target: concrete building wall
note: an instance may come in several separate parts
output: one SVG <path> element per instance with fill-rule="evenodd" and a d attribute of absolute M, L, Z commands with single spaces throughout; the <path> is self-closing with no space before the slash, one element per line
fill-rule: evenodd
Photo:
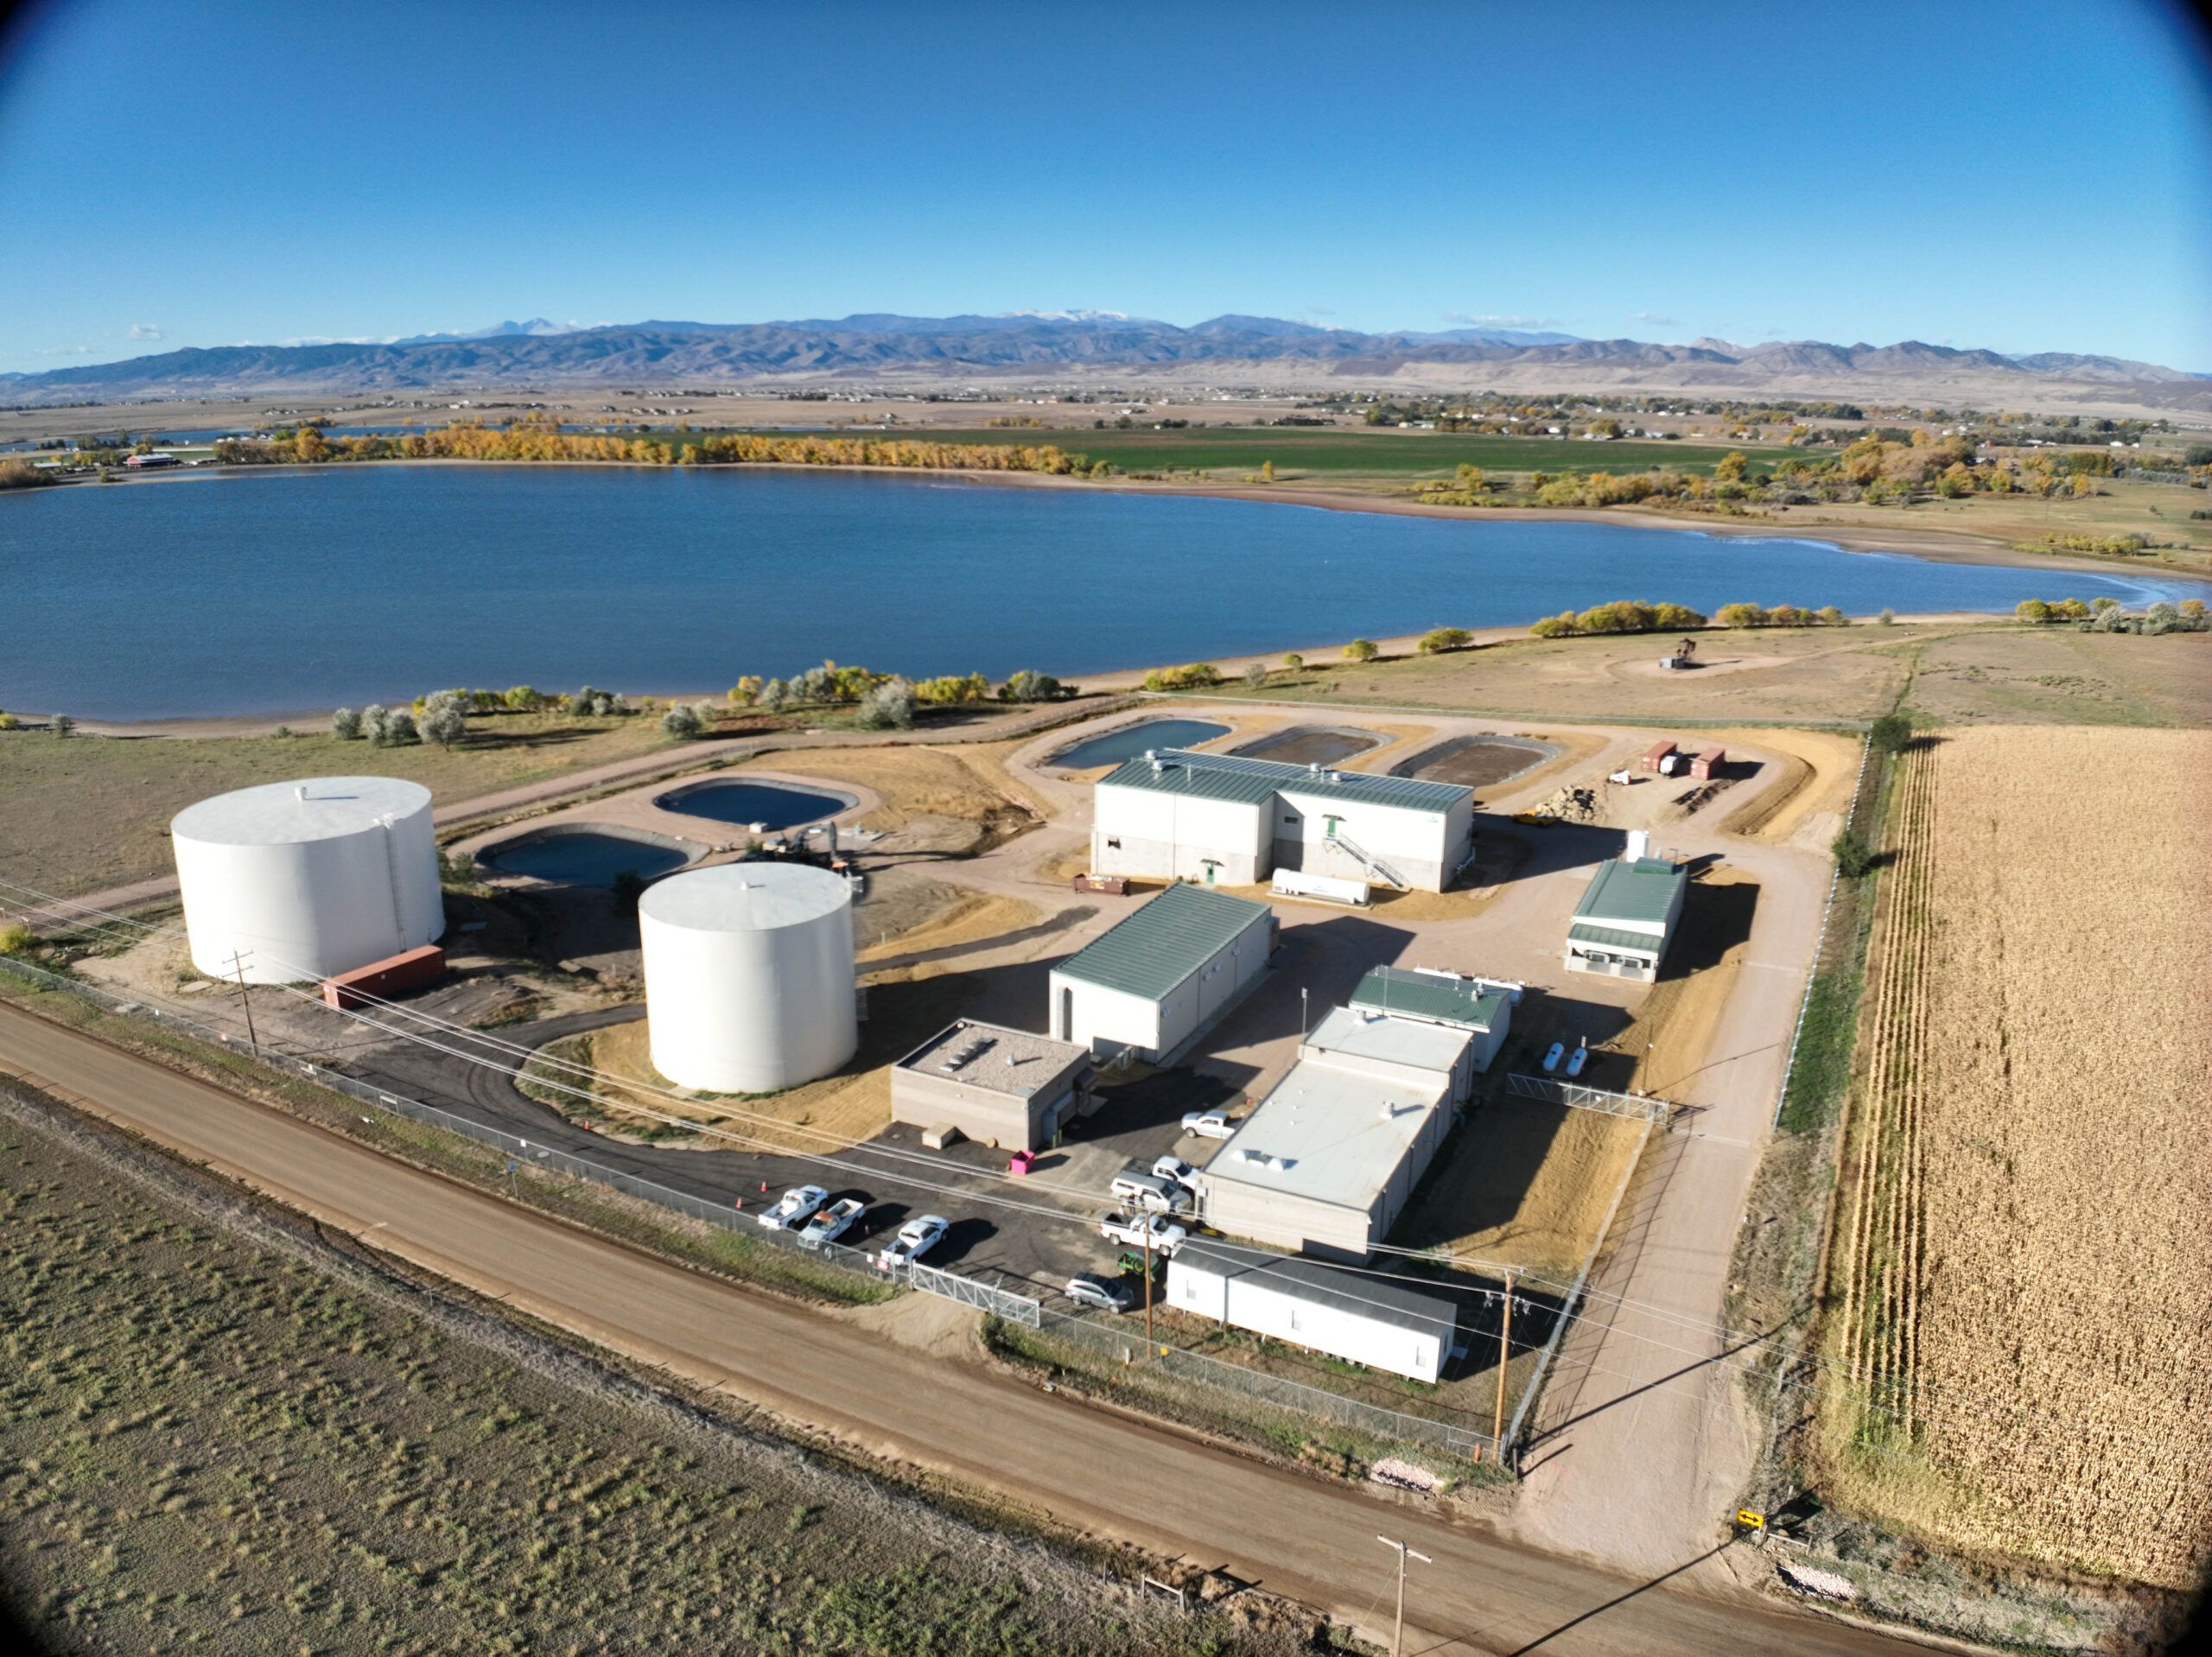
<path fill-rule="evenodd" d="M 1510 1002 L 1500 1008 L 1491 1025 L 1487 1031 L 1477 1030 L 1471 1032 L 1472 1038 L 1470 1052 L 1473 1070 L 1478 1074 L 1486 1074 L 1510 1033 L 1511 1010 Z"/>
<path fill-rule="evenodd" d="M 1055 1133 L 1072 1114 L 1076 1096 L 1073 1080 L 1077 1065 L 1072 1065 L 1027 1099 L 965 1084 L 956 1078 L 898 1066 L 891 1073 L 891 1120 L 925 1127 L 949 1122 L 969 1140 L 1006 1149 L 1038 1149 L 1050 1144 Z"/>
<path fill-rule="evenodd" d="M 1166 791 L 1102 785 L 1095 789 L 1090 871 L 1159 879 L 1183 879 L 1222 885 L 1250 885 L 1264 880 L 1270 873 L 1268 806 L 1185 796 Z"/>
<path fill-rule="evenodd" d="M 1162 1003 L 1065 975 L 1055 970 L 1049 977 L 1049 1032 L 1054 1038 L 1097 1050 L 1101 1045 L 1128 1046 L 1147 1053 L 1159 1051 L 1162 1019 Z"/>
<path fill-rule="evenodd" d="M 1174 1308 L 1371 1368 L 1427 1382 L 1435 1382 L 1449 1358 L 1453 1330 L 1441 1307 L 1434 1327 L 1418 1329 L 1362 1315 L 1352 1309 L 1300 1297 L 1294 1286 L 1256 1272 L 1226 1277 L 1179 1258 L 1169 1262 L 1166 1301 Z"/>

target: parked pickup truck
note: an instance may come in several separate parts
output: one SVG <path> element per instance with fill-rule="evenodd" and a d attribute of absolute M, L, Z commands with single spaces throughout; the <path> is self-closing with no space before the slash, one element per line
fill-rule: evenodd
<path fill-rule="evenodd" d="M 803 1247 L 817 1248 L 825 1243 L 836 1241 L 859 1220 L 865 1209 L 865 1202 L 860 1197 L 847 1197 L 817 1211 L 799 1233 L 798 1240 Z"/>
<path fill-rule="evenodd" d="M 1176 1213 L 1192 1205 L 1192 1192 L 1179 1181 L 1148 1171 L 1141 1163 L 1131 1162 L 1110 1183 L 1109 1196 L 1118 1203 L 1154 1213 Z"/>
<path fill-rule="evenodd" d="M 1188 1236 L 1187 1228 L 1160 1215 L 1141 1215 L 1113 1210 L 1101 1216 L 1098 1228 L 1103 1238 L 1134 1247 L 1144 1247 L 1148 1235 L 1152 1252 L 1171 1257 Z"/>

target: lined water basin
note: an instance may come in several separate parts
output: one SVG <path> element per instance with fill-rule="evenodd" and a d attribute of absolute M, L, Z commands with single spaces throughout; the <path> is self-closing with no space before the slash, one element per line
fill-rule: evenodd
<path fill-rule="evenodd" d="M 1117 765 L 1154 749 L 1190 748 L 1226 734 L 1230 727 L 1224 723 L 1185 719 L 1161 719 L 1140 721 L 1082 740 L 1050 756 L 1046 764 L 1077 770 Z"/>
<path fill-rule="evenodd" d="M 1352 727 L 1300 726 L 1268 733 L 1233 750 L 1236 755 L 1289 764 L 1329 765 L 1382 745 L 1386 739 L 1379 733 Z"/>
<path fill-rule="evenodd" d="M 611 887 L 626 873 L 646 880 L 683 867 L 706 853 L 708 847 L 672 837 L 600 823 L 553 824 L 486 848 L 478 854 L 478 862 L 500 873 L 524 876 L 551 884 L 576 886 Z"/>
<path fill-rule="evenodd" d="M 858 802 L 854 796 L 781 783 L 719 780 L 689 784 L 656 796 L 652 803 L 661 810 L 772 832 L 822 821 L 852 809 Z"/>

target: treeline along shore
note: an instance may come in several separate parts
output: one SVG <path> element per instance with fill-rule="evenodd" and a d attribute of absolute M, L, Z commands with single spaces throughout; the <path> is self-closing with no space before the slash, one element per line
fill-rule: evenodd
<path fill-rule="evenodd" d="M 1065 475 L 1088 470 L 1088 462 L 1054 446 L 957 444 L 912 437 L 875 438 L 680 430 L 628 435 L 565 432 L 552 422 L 518 421 L 503 427 L 464 423 L 403 434 L 331 436 L 312 425 L 264 439 L 224 439 L 214 444 L 214 460 L 223 465 L 290 465 L 397 460 L 627 463 L 665 466 L 803 465 L 936 470 L 1021 472 Z"/>

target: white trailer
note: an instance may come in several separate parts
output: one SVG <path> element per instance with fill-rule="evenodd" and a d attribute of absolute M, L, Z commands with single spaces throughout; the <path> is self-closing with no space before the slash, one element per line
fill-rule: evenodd
<path fill-rule="evenodd" d="M 1171 1308 L 1418 1381 L 1435 1383 L 1451 1360 L 1455 1344 L 1458 1308 L 1453 1301 L 1383 1279 L 1346 1273 L 1313 1260 L 1200 1241 L 1185 1242 L 1169 1262 L 1166 1299 Z"/>

